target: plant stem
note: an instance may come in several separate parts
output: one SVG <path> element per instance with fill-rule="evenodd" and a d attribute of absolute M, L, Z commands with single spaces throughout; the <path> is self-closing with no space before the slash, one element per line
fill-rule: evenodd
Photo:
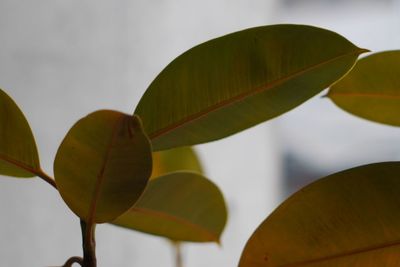
<path fill-rule="evenodd" d="M 178 267 L 183 267 L 183 260 L 181 247 L 181 243 L 179 242 L 174 241 L 173 244 L 175 252 L 175 266 Z"/>
<path fill-rule="evenodd" d="M 83 253 L 83 267 L 95 267 L 97 266 L 96 253 L 95 249 L 96 245 L 95 240 L 95 223 L 89 224 L 88 225 L 85 221 L 81 220 L 82 239 Z"/>
<path fill-rule="evenodd" d="M 54 179 L 45 173 L 45 172 L 41 170 L 37 172 L 35 172 L 36 175 L 41 178 L 52 186 L 56 189 L 57 189 L 57 186 Z"/>
<path fill-rule="evenodd" d="M 95 230 L 96 223 L 91 223 L 87 224 L 85 221 L 81 220 L 80 222 L 81 226 L 82 236 L 83 258 L 77 257 L 72 257 L 65 263 L 63 267 L 67 267 L 72 266 L 73 263 L 79 263 L 83 267 L 97 267 L 96 253 Z M 41 170 L 35 173 L 38 176 L 48 183 L 54 188 L 58 190 L 57 186 L 54 179 Z"/>

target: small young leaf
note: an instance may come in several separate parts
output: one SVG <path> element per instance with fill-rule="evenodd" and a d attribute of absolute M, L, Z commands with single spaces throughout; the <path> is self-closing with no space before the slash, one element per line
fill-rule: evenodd
<path fill-rule="evenodd" d="M 55 179 L 62 197 L 67 204 L 75 214 L 88 223 L 100 223 L 112 221 L 133 206 L 144 190 L 150 176 L 152 167 L 151 152 L 151 147 L 147 137 L 143 132 L 139 118 L 114 111 L 102 110 L 90 114 L 76 123 L 67 134 L 57 152 L 54 167 Z"/>
<path fill-rule="evenodd" d="M 360 59 L 350 73 L 331 87 L 328 96 L 338 106 L 346 111 L 363 118 L 374 121 L 395 126 L 400 126 L 400 50 L 396 51 L 389 51 L 373 54 L 367 57 Z"/>
<path fill-rule="evenodd" d="M 164 174 L 177 171 L 193 171 L 199 173 L 203 173 L 202 167 L 197 155 L 194 149 L 190 147 L 181 147 L 173 149 L 156 152 L 153 152 L 153 168 L 152 175 L 151 179 L 156 178 Z"/>
<path fill-rule="evenodd" d="M 357 266 L 370 267 L 382 266 L 389 267 L 396 267 L 400 265 L 400 216 L 399 212 L 400 204 L 400 162 L 387 162 L 362 166 L 334 174 L 309 185 L 293 195 L 276 209 L 258 228 L 250 238 L 245 248 L 240 261 L 239 267 L 317 267 Z"/>
<path fill-rule="evenodd" d="M 126 213 L 113 222 L 114 224 L 135 230 L 164 237 L 178 241 L 207 242 L 218 242 L 227 220 L 227 212 L 224 200 L 222 194 L 216 185 L 204 177 L 199 174 L 188 172 L 174 172 L 150 181 L 149 185 L 138 202 Z"/>
<path fill-rule="evenodd" d="M 299 105 L 326 88 L 345 74 L 353 65 L 359 54 L 367 51 L 357 47 L 341 36 L 333 32 L 314 27 L 301 25 L 274 25 L 249 29 L 227 35 L 199 45 L 189 50 L 170 63 L 151 84 L 140 101 L 135 112 L 142 118 L 144 127 L 152 142 L 155 151 L 181 146 L 203 143 L 219 139 L 233 134 L 280 115 Z"/>
<path fill-rule="evenodd" d="M 0 88 L 0 174 L 17 177 L 33 177 L 41 172 L 38 153 L 34 137 L 27 121 L 25 117 L 14 101 L 3 91 Z"/>

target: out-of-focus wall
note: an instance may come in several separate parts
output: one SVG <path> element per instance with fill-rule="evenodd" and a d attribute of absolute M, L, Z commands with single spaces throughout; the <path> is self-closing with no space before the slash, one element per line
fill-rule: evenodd
<path fill-rule="evenodd" d="M 52 174 L 52 164 L 58 145 L 71 125 L 82 116 L 97 109 L 115 109 L 130 113 L 147 86 L 161 69 L 175 57 L 194 45 L 214 37 L 245 28 L 269 23 L 268 17 L 274 12 L 274 1 L 253 0 L 193 1 L 164 0 L 152 1 L 117 1 L 1 0 L 0 8 L 0 86 L 14 98 L 26 115 L 36 136 L 44 169 Z M 208 175 L 224 190 L 230 212 L 229 221 L 220 246 L 212 245 L 190 245 L 184 248 L 187 267 L 214 266 L 235 266 L 248 236 L 277 203 L 277 184 L 279 173 L 279 157 L 270 124 L 264 124 L 228 139 L 199 147 Z M 26 180 L 0 177 L 0 266 L 22 267 L 60 265 L 70 256 L 81 255 L 79 222 L 62 201 L 55 190 L 39 179 Z M 99 266 L 172 266 L 172 253 L 167 243 L 161 239 L 107 225 L 101 225 L 97 227 L 98 257 Z"/>

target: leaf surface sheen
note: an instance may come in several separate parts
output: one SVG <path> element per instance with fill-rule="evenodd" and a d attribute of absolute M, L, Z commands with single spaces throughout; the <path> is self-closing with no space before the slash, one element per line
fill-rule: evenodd
<path fill-rule="evenodd" d="M 398 212 L 400 205 L 400 181 L 399 177 L 400 169 L 400 162 L 386 162 L 362 166 L 340 172 L 329 176 L 307 186 L 293 195 L 282 204 L 261 224 L 248 241 L 241 257 L 239 267 L 329 267 L 351 267 L 355 266 L 372 267 L 380 266 L 393 267 L 400 265 L 400 216 Z"/>
<path fill-rule="evenodd" d="M 106 110 L 100 110 L 92 113 L 77 122 L 69 131 L 58 149 L 54 165 L 55 179 L 62 197 L 67 204 L 75 214 L 88 223 L 100 223 L 112 221 L 133 206 L 143 192 L 151 173 L 152 164 L 150 143 L 143 131 L 139 118 L 114 111 Z"/>
<path fill-rule="evenodd" d="M 388 51 L 373 54 L 359 60 L 350 73 L 330 88 L 328 96 L 337 106 L 352 114 L 365 119 L 394 126 L 400 126 L 400 50 Z"/>
<path fill-rule="evenodd" d="M 220 237 L 225 226 L 227 218 L 227 211 L 223 197 L 217 186 L 201 175 L 193 172 L 182 171 L 166 174 L 150 181 L 149 185 L 143 195 L 133 208 L 113 222 L 114 224 L 131 229 L 168 238 L 177 241 L 206 242 L 219 242 Z"/>
<path fill-rule="evenodd" d="M 178 171 L 191 171 L 199 173 L 203 173 L 203 169 L 197 154 L 193 147 L 179 147 L 173 149 L 153 152 L 153 168 L 152 175 L 151 179 L 156 178 L 168 173 Z"/>
<path fill-rule="evenodd" d="M 199 45 L 187 51 L 170 63 L 151 84 L 140 101 L 135 112 L 143 119 L 144 127 L 152 142 L 154 150 L 162 150 L 180 146 L 199 144 L 219 139 L 243 130 L 284 113 L 297 106 L 326 88 L 345 74 L 353 65 L 359 54 L 366 51 L 357 47 L 341 36 L 333 32 L 314 27 L 301 25 L 273 25 L 244 30 L 215 39 Z"/>
<path fill-rule="evenodd" d="M 22 178 L 27 178 L 37 176 L 37 174 L 41 172 L 38 153 L 34 137 L 30 127 L 23 113 L 12 99 L 5 92 L 0 89 L 0 174 Z"/>

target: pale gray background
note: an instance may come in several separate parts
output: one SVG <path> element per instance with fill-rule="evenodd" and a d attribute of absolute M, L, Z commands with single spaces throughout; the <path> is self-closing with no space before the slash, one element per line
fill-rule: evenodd
<path fill-rule="evenodd" d="M 185 50 L 201 42 L 230 32 L 261 25 L 279 23 L 305 23 L 336 30 L 359 46 L 375 50 L 400 48 L 399 1 L 337 1 L 287 0 L 283 1 L 207 0 L 203 1 L 153 0 L 130 1 L 38 0 L 1 0 L 0 8 L 0 86 L 13 97 L 25 113 L 36 136 L 44 169 L 52 174 L 52 162 L 59 143 L 69 128 L 77 119 L 97 109 L 109 108 L 131 113 L 146 87 L 164 66 Z M 222 188 L 229 206 L 230 219 L 222 239 L 222 246 L 190 244 L 184 248 L 187 267 L 214 266 L 224 267 L 236 266 L 246 240 L 256 227 L 284 197 L 284 177 L 287 154 L 324 174 L 359 164 L 382 160 L 400 159 L 399 129 L 370 123 L 350 116 L 335 107 L 329 100 L 316 97 L 297 109 L 277 119 L 224 140 L 198 147 L 209 177 Z M 71 255 L 81 255 L 79 222 L 61 200 L 56 191 L 39 179 L 21 180 L 1 176 L 0 187 L 0 265 L 17 267 L 61 265 Z M 106 225 L 98 225 L 97 232 L 99 267 L 120 266 L 150 267 L 155 266 L 173 266 L 171 248 L 163 239 Z"/>

